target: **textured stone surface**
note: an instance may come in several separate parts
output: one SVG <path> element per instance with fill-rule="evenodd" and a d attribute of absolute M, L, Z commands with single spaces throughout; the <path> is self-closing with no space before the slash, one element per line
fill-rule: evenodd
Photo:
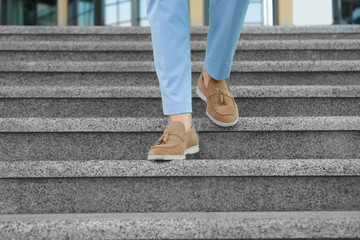
<path fill-rule="evenodd" d="M 106 86 L 159 86 L 157 77 L 155 72 L 120 72 L 116 73 L 112 72 L 84 72 L 80 73 L 58 72 L 19 72 L 15 73 L 7 72 L 0 72 L 0 85 L 3 86 L 44 86 L 99 86 L 105 87 Z M 193 73 L 193 81 L 195 85 L 195 78 L 197 79 L 199 73 Z"/>
<path fill-rule="evenodd" d="M 136 117 L 158 117 L 163 116 L 162 102 L 160 98 L 145 98 L 141 99 L 133 98 L 118 98 L 114 99 L 108 98 L 70 98 L 42 98 L 32 99 L 26 98 L 22 99 L 18 98 L 11 99 L 0 99 L 0 118 L 26 118 L 30 117 L 59 118 L 95 118 L 99 117 L 103 118 Z M 235 100 L 239 108 L 239 117 L 273 117 L 338 116 L 360 116 L 360 98 L 341 98 L 337 97 L 327 98 L 312 98 L 307 97 L 303 98 L 299 97 L 293 98 L 288 97 L 284 98 L 267 98 L 263 97 L 257 98 L 236 97 Z M 192 98 L 192 110 L 193 117 L 198 118 L 205 117 L 206 105 L 200 98 Z"/>
<path fill-rule="evenodd" d="M 144 42 L 122 41 L 116 41 L 97 42 L 75 41 L 0 41 L 0 48 L 1 52 L 0 59 L 4 61 L 14 60 L 29 61 L 63 60 L 70 61 L 152 61 L 152 46 L 151 41 Z M 253 60 L 257 61 L 286 60 L 328 60 L 332 59 L 343 60 L 359 60 L 359 55 L 358 50 L 360 45 L 358 40 L 335 40 L 289 40 L 279 41 L 275 40 L 265 41 L 239 41 L 237 49 L 242 52 L 236 52 L 234 59 L 236 61 Z M 206 41 L 192 41 L 192 47 L 193 53 L 192 57 L 193 61 L 200 61 L 204 59 L 204 52 L 206 45 Z M 342 51 L 332 51 L 330 50 L 344 50 Z"/>
<path fill-rule="evenodd" d="M 160 90 L 158 86 L 147 86 L 142 85 L 138 86 L 3 86 L 0 90 L 0 98 L 160 98 Z M 331 97 L 360 97 L 360 86 L 356 85 L 335 86 L 237 86 L 230 86 L 233 96 L 247 98 L 251 97 L 262 98 L 270 98 L 303 97 L 307 98 L 312 97 L 318 97 L 322 98 Z M 197 94 L 195 93 L 196 85 L 192 85 L 192 96 L 198 98 Z"/>
<path fill-rule="evenodd" d="M 334 213 L 326 212 L 264 212 L 256 213 L 252 212 L 244 213 L 204 213 L 197 212 L 193 213 L 140 213 L 84 214 L 58 214 L 24 215 L 3 215 L 0 225 L 0 238 L 11 238 L 15 236 L 20 239 L 38 239 L 42 238 L 51 239 L 147 239 L 316 239 L 324 239 L 328 238 L 349 239 L 359 238 L 360 212 L 338 212 Z"/>
<path fill-rule="evenodd" d="M 150 28 L 148 27 L 133 28 L 125 27 L 76 27 L 72 26 L 62 27 L 52 27 L 48 26 L 44 27 L 36 26 L 37 27 L 29 26 L 24 27 L 22 26 L 1 26 L 0 37 L 0 41 L 42 41 L 46 40 L 55 41 L 98 41 L 102 42 L 107 41 L 151 41 Z M 332 39 L 342 39 L 347 40 L 360 38 L 360 32 L 358 26 L 354 25 L 330 26 L 283 26 L 261 27 L 256 27 L 244 26 L 239 39 L 246 40 L 284 40 L 321 39 L 327 40 Z M 191 39 L 197 41 L 207 41 L 207 35 L 208 27 L 190 27 Z"/>
<path fill-rule="evenodd" d="M 88 41 L 103 42 L 136 41 L 140 42 L 147 41 L 151 42 L 151 37 L 150 33 L 142 34 L 133 33 L 121 34 L 109 34 L 105 33 L 101 34 L 81 34 L 71 33 L 67 34 L 55 33 L 48 34 L 44 33 L 38 34 L 33 34 L 29 33 L 21 34 L 12 33 L 4 34 L 0 33 L 0 41 L 77 41 L 90 42 Z M 305 33 L 282 33 L 280 32 L 276 34 L 268 33 L 257 34 L 247 33 L 243 31 L 240 36 L 240 40 L 260 41 L 279 40 L 328 40 L 330 39 L 337 40 L 341 39 L 346 40 L 351 40 L 349 39 L 358 40 L 360 37 L 360 32 L 351 32 L 339 34 L 333 32 Z M 207 41 L 207 32 L 202 33 L 191 33 L 191 41 Z"/>
<path fill-rule="evenodd" d="M 97 34 L 84 34 L 70 33 L 66 34 L 58 33 L 41 33 L 35 34 L 27 33 L 21 34 L 13 33 L 3 34 L 2 35 L 0 31 L 0 41 L 81 41 L 85 42 L 92 41 L 98 42 L 113 41 L 140 41 L 138 42 L 147 41 L 151 41 L 151 37 L 150 33 L 140 34 L 135 33 L 121 34 L 113 34 L 109 33 Z M 191 40 L 206 40 L 206 34 L 191 34 Z M 348 34 L 352 39 L 356 39 L 357 35 L 360 35 L 355 33 Z M 336 39 L 336 34 L 326 34 L 332 36 Z M 322 39 L 329 39 L 329 36 L 326 38 Z M 276 36 L 275 34 L 270 36 Z M 322 37 L 324 34 L 321 34 Z"/>
<path fill-rule="evenodd" d="M 84 87 L 91 86 L 100 86 L 104 87 L 109 86 L 159 86 L 158 80 L 155 72 L 120 72 L 116 73 L 108 72 L 84 72 L 80 73 L 58 72 L 19 72 L 15 73 L 7 72 L 0 72 L 0 86 L 75 86 L 80 86 Z M 308 85 L 312 86 L 317 85 L 360 85 L 359 72 L 289 72 L 263 72 L 265 73 L 253 72 L 244 73 L 238 72 L 232 72 L 229 79 L 225 80 L 231 85 L 242 86 L 256 86 L 260 85 L 277 86 L 287 85 L 291 86 L 302 85 Z M 196 85 L 200 72 L 192 72 L 192 84 Z"/>
<path fill-rule="evenodd" d="M 80 73 L 58 72 L 0 72 L 0 86 L 77 86 L 85 87 L 90 86 L 99 86 L 103 87 L 110 86 L 159 86 L 157 77 L 155 72 L 82 72 Z M 250 86 L 267 85 L 271 86 L 288 85 L 292 86 L 297 85 L 360 85 L 359 72 L 271 72 L 232 72 L 227 81 L 230 85 L 243 86 Z M 196 85 L 200 73 L 195 70 L 192 74 L 192 84 Z"/>
<path fill-rule="evenodd" d="M 1 26 L 0 31 L 0 41 L 42 41 L 46 40 L 53 41 L 99 41 L 97 42 L 112 41 L 116 42 L 125 41 L 151 41 L 150 28 L 146 27 L 131 28 L 129 27 L 76 27 L 72 26 L 62 27 L 54 27 L 48 26 L 44 27 L 22 26 Z M 360 34 L 359 27 L 355 25 L 331 26 L 320 26 L 283 26 L 261 27 L 254 27 L 244 26 L 239 39 L 246 40 L 261 40 L 265 41 L 274 40 L 291 40 L 314 39 L 322 39 L 326 40 L 333 39 L 342 39 L 346 40 L 353 39 L 355 40 L 360 38 Z M 191 36 L 191 40 L 198 41 L 207 41 L 207 35 L 208 27 L 190 27 Z"/>
<path fill-rule="evenodd" d="M 164 177 L 168 176 L 175 177 L 184 177 L 195 176 L 199 177 L 220 176 L 305 176 L 360 176 L 360 159 L 251 159 L 247 160 L 227 159 L 203 160 L 158 161 L 138 160 L 97 160 L 79 161 L 75 160 L 61 161 L 0 161 L 0 178 L 57 178 L 80 177 Z"/>
<path fill-rule="evenodd" d="M 267 131 L 263 132 L 259 131 L 249 132 L 213 131 L 211 132 L 199 132 L 200 144 L 200 152 L 186 157 L 190 159 L 314 159 L 360 159 L 360 131 Z M 30 132 L 28 133 L 0 133 L 0 159 L 4 161 L 41 160 L 103 160 L 146 159 L 150 146 L 154 144 L 162 132 L 146 133 L 130 132 L 126 133 L 112 132 L 77 132 L 67 133 L 63 132 L 51 133 L 46 132 L 40 133 Z M 218 144 L 222 148 L 216 148 Z"/>
<path fill-rule="evenodd" d="M 0 118 L 0 132 L 162 132 L 167 123 L 167 118 L 129 118 L 124 118 Z M 207 118 L 200 118 L 194 119 L 194 123 L 196 130 L 200 132 L 217 131 L 231 132 L 236 131 L 345 131 L 360 131 L 360 117 L 354 116 L 334 116 L 332 117 L 249 117 L 239 118 L 239 123 L 232 127 L 224 128 L 214 124 Z"/>
<path fill-rule="evenodd" d="M 3 61 L 66 61 L 146 61 L 153 61 L 153 52 L 149 50 L 145 51 L 100 51 L 96 50 L 87 52 L 81 51 L 0 51 L 0 60 Z M 360 50 L 237 50 L 234 55 L 234 61 L 270 61 L 317 60 L 359 60 Z M 191 54 L 191 61 L 203 61 L 205 58 L 205 51 L 201 50 L 193 50 Z"/>
<path fill-rule="evenodd" d="M 360 177 L 328 177 L 311 176 L 307 177 L 152 177 L 130 178 L 103 177 L 89 178 L 33 178 L 11 179 L 0 179 L 0 213 L 58 213 L 115 212 L 200 212 L 217 211 L 221 212 L 244 211 L 360 211 Z"/>
<path fill-rule="evenodd" d="M 125 72 L 154 72 L 155 70 L 153 62 L 146 61 L 142 62 L 138 61 L 120 62 L 103 62 L 85 61 L 81 62 L 67 61 L 38 61 L 34 62 L 20 61 L 5 61 L 0 66 L 0 71 L 3 72 Z M 234 62 L 231 70 L 234 72 L 300 72 L 317 72 L 322 71 L 335 72 L 339 72 L 343 71 L 348 72 L 360 71 L 360 66 L 359 61 L 347 61 L 341 60 L 343 61 L 242 61 L 244 62 L 238 61 Z M 192 62 L 192 71 L 201 71 L 203 64 L 202 62 Z"/>
<path fill-rule="evenodd" d="M 115 34 L 139 33 L 140 34 L 150 34 L 150 27 L 125 27 L 93 26 L 89 27 L 85 26 L 65 26 L 67 27 L 55 26 L 1 26 L 1 30 L 2 34 L 46 34 L 44 33 L 52 34 L 56 33 L 67 34 Z M 317 26 L 264 26 L 260 27 L 256 26 L 244 26 L 242 33 L 260 34 L 265 33 L 275 34 L 284 33 L 295 33 L 299 34 L 304 33 L 356 33 L 360 32 L 360 27 L 356 25 L 331 25 L 327 26 L 321 25 Z M 208 27 L 204 26 L 192 26 L 190 29 L 190 33 L 205 33 L 208 31 Z"/>
<path fill-rule="evenodd" d="M 39 41 L 30 42 L 2 41 L 0 44 L 0 51 L 65 51 L 88 51 L 92 52 L 101 51 L 148 51 L 152 52 L 152 42 L 126 42 L 122 41 L 118 42 L 87 42 Z M 277 40 L 267 41 L 239 41 L 236 47 L 237 50 L 360 50 L 360 40 L 348 40 L 303 40 L 301 41 L 297 40 L 275 41 Z M 200 50 L 205 51 L 206 47 L 206 41 L 193 41 L 191 44 L 191 50 L 200 51 Z"/>

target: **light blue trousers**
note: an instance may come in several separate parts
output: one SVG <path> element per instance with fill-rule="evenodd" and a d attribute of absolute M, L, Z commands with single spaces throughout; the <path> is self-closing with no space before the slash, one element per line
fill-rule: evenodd
<path fill-rule="evenodd" d="M 161 93 L 163 111 L 164 115 L 169 115 L 181 113 L 192 113 L 191 66 L 190 31 L 188 9 L 188 0 L 147 0 L 147 17 L 150 24 L 153 49 L 154 62 Z M 248 6 L 250 0 L 210 0 L 209 13 L 209 26 L 204 64 L 205 69 L 215 80 L 221 80 L 229 78 L 233 59 L 236 48 Z"/>

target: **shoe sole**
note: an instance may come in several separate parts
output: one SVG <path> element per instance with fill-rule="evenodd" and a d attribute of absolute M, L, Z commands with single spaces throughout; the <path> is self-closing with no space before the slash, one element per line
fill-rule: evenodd
<path fill-rule="evenodd" d="M 235 121 L 231 122 L 221 122 L 217 120 L 212 116 L 209 113 L 207 109 L 206 110 L 206 114 L 210 119 L 211 121 L 220 126 L 225 127 L 230 127 L 236 125 L 238 123 L 239 117 L 237 117 Z M 206 97 L 201 91 L 197 85 L 196 92 L 196 94 L 204 101 L 207 103 L 207 101 Z M 235 101 L 236 108 L 238 108 L 238 107 Z"/>
<path fill-rule="evenodd" d="M 199 145 L 195 145 L 195 146 L 189 148 L 185 150 L 185 151 L 184 155 L 149 155 L 147 158 L 147 160 L 185 160 L 187 154 L 194 154 L 198 152 L 199 152 Z"/>

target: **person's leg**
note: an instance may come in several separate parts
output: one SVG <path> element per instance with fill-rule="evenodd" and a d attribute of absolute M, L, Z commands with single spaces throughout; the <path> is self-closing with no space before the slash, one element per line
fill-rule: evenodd
<path fill-rule="evenodd" d="M 249 4 L 249 0 L 210 0 L 209 13 L 209 28 L 207 42 L 206 52 L 203 69 L 204 81 L 206 87 L 209 80 L 210 80 L 210 76 L 216 80 L 222 80 L 228 78 L 230 75 L 231 68 L 236 47 L 244 21 L 247 10 Z"/>
<path fill-rule="evenodd" d="M 237 104 L 225 79 L 229 77 L 235 51 L 247 10 L 249 2 L 249 0 L 210 0 L 209 13 L 209 28 L 207 42 L 206 52 L 203 69 L 198 79 L 198 84 L 196 90 L 198 96 L 207 103 L 206 114 L 212 122 L 223 127 L 231 127 L 237 124 L 239 119 L 239 112 Z"/>
<path fill-rule="evenodd" d="M 161 93 L 163 111 L 164 115 L 169 115 L 169 122 L 176 121 L 182 121 L 188 131 L 191 125 L 192 102 L 191 79 L 191 66 L 190 43 L 190 34 L 188 10 L 188 0 L 147 0 L 147 15 L 151 28 L 151 33 L 153 48 L 153 53 L 155 66 Z"/>

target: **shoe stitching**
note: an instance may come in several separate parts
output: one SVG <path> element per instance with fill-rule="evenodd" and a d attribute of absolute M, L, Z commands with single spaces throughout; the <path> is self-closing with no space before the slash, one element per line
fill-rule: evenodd
<path fill-rule="evenodd" d="M 169 135 L 173 135 L 177 136 L 181 139 L 181 143 L 182 142 L 186 141 L 179 135 L 171 132 L 165 132 L 162 136 L 157 142 L 156 145 L 161 145 L 163 143 L 165 144 L 167 142 Z"/>
<path fill-rule="evenodd" d="M 208 98 L 209 98 L 214 95 L 219 94 L 219 103 L 223 103 L 225 102 L 224 97 L 225 96 L 229 97 L 229 98 L 233 99 L 234 98 L 230 95 L 232 94 L 228 94 L 229 91 L 225 89 L 223 89 L 215 88 L 216 91 L 214 91 L 208 94 Z"/>
<path fill-rule="evenodd" d="M 220 104 L 226 101 L 223 100 L 225 100 L 224 96 L 226 96 L 230 98 L 234 104 L 234 105 L 236 109 L 235 102 L 235 101 L 228 87 L 228 89 L 224 89 L 216 88 L 214 89 L 218 91 L 212 91 L 212 92 L 208 94 L 207 98 L 209 98 L 217 94 L 219 94 L 219 100 Z M 223 116 L 228 116 L 233 114 L 234 113 L 225 114 L 221 114 L 214 109 L 213 106 L 208 104 L 208 106 L 209 106 L 213 109 L 215 113 L 220 115 Z M 228 93 L 230 94 L 227 94 Z"/>

